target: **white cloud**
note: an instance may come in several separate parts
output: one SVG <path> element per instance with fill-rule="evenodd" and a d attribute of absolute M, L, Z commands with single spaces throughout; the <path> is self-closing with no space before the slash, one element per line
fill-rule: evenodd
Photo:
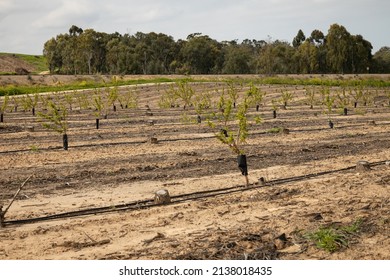
<path fill-rule="evenodd" d="M 36 28 L 48 28 L 48 29 L 61 27 L 70 26 L 77 23 L 86 24 L 94 21 L 99 17 L 99 13 L 97 13 L 94 5 L 91 5 L 91 1 L 85 0 L 61 0 L 56 6 L 52 6 L 52 10 L 42 16 L 37 18 L 32 22 L 32 26 Z"/>

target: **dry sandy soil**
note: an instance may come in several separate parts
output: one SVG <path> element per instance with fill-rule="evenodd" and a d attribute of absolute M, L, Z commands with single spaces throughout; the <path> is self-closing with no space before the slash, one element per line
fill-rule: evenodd
<path fill-rule="evenodd" d="M 385 161 L 390 160 L 390 110 L 380 92 L 370 106 L 350 109 L 348 116 L 343 116 L 336 109 L 332 116 L 335 127 L 330 129 L 319 105 L 310 110 L 303 102 L 304 88 L 298 86 L 282 88 L 294 92 L 295 98 L 287 108 L 278 110 L 278 117 L 274 119 L 269 105 L 272 98 L 280 95 L 281 86 L 261 86 L 268 94 L 260 112 L 251 107 L 250 115 L 262 115 L 262 124 L 251 124 L 251 134 L 244 148 L 248 158 L 250 188 L 243 187 L 244 179 L 237 167 L 236 158 L 227 147 L 214 138 L 213 131 L 205 125 L 182 123 L 183 108 L 161 109 L 156 105 L 165 86 L 137 86 L 140 108 L 112 110 L 97 131 L 93 112 L 75 109 L 70 113 L 69 151 L 61 149 L 61 136 L 44 129 L 30 112 L 7 112 L 0 127 L 0 204 L 7 206 L 22 183 L 32 175 L 5 216 L 6 226 L 0 230 L 0 259 L 386 259 L 390 259 L 390 165 Z M 319 248 L 306 236 L 322 228 L 341 228 L 359 222 L 359 230 L 345 236 L 348 242 L 332 253 Z M 49 219 L 51 215 L 87 209 L 105 209 L 103 213 Z M 168 190 L 172 197 L 172 203 L 165 205 L 153 205 L 154 192 L 161 189 Z M 213 91 L 223 84 L 194 84 L 196 91 Z M 359 160 L 371 162 L 371 170 L 358 171 L 354 167 Z M 274 127 L 289 128 L 289 134 L 269 132 Z M 147 142 L 152 135 L 158 138 L 157 145 Z M 185 113 L 195 119 L 195 112 L 191 109 Z M 146 115 L 146 105 L 150 106 L 153 115 Z M 266 186 L 259 183 L 259 177 L 265 178 Z M 127 209 L 120 208 L 123 204 L 133 205 Z M 35 217 L 45 217 L 39 221 L 32 222 Z M 181 195 L 197 193 L 191 196 Z"/>

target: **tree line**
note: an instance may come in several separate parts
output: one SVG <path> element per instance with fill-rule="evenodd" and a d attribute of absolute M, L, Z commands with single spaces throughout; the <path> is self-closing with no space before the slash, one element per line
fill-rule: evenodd
<path fill-rule="evenodd" d="M 172 36 L 155 32 L 146 33 L 138 32 L 133 35 L 127 34 L 123 35 L 117 32 L 110 34 L 89 29 L 84 30 L 74 25 L 70 28 L 68 33 L 58 35 L 45 42 L 43 53 L 47 60 L 50 73 L 70 74 L 226 74 L 274 74 L 363 73 L 390 73 L 390 47 L 383 47 L 372 56 L 372 44 L 360 35 L 351 35 L 343 25 L 332 24 L 326 35 L 321 30 L 313 30 L 307 38 L 301 29 L 290 43 L 285 41 L 268 39 L 264 40 L 246 39 L 239 43 L 237 40 L 219 42 L 201 33 L 190 34 L 185 40 L 180 39 L 175 41 Z"/>

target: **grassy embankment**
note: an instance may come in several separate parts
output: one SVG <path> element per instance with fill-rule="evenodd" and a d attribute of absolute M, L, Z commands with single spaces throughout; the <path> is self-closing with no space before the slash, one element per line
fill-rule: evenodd
<path fill-rule="evenodd" d="M 13 65 L 15 66 L 10 69 L 2 69 L 0 66 L 0 75 L 15 75 L 15 69 L 19 67 L 24 68 L 30 68 L 26 70 L 28 70 L 33 74 L 35 74 L 43 72 L 48 70 L 46 59 L 43 55 L 38 55 L 18 54 L 4 53 L 0 53 L 0 60 L 2 59 L 6 59 Z"/>

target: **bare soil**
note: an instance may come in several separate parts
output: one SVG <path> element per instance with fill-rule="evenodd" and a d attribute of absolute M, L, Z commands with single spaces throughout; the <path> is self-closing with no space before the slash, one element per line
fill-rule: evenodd
<path fill-rule="evenodd" d="M 336 108 L 332 115 L 335 128 L 330 129 L 322 108 L 318 105 L 311 109 L 304 102 L 304 88 L 297 86 L 261 86 L 268 94 L 260 112 L 251 107 L 250 116 L 262 115 L 262 124 L 251 123 L 250 134 L 245 149 L 248 159 L 250 188 L 244 187 L 244 178 L 238 169 L 236 156 L 214 137 L 213 131 L 204 124 L 199 125 L 181 122 L 184 113 L 195 120 L 196 115 L 192 108 L 185 112 L 182 108 L 160 109 L 157 104 L 165 85 L 137 86 L 139 94 L 139 108 L 110 110 L 108 118 L 100 121 L 100 129 L 96 130 L 94 112 L 75 108 L 70 112 L 69 151 L 62 150 L 62 137 L 42 127 L 35 116 L 20 109 L 4 115 L 4 123 L 0 124 L 0 205 L 6 207 L 24 180 L 32 175 L 5 216 L 6 227 L 0 229 L 0 259 L 363 259 L 390 259 L 390 253 L 390 165 L 385 162 L 390 159 L 390 109 L 381 90 L 376 96 L 372 105 L 350 108 L 348 116 L 343 116 Z M 357 221 L 362 222 L 359 230 L 349 237 L 347 245 L 332 253 L 319 248 L 305 236 L 321 228 L 351 225 Z M 199 198 L 195 195 L 190 199 L 152 207 L 142 207 L 119 211 L 115 206 L 138 201 L 153 200 L 156 190 L 167 189 L 173 196 L 235 187 L 235 192 Z M 19 220 L 25 220 L 78 210 L 93 209 L 106 206 L 113 209 L 105 213 L 15 224 Z M 285 109 L 279 109 L 277 118 L 273 119 L 270 100 L 280 95 L 281 89 L 293 91 L 295 98 Z M 212 91 L 223 86 L 219 83 L 193 84 L 196 91 Z M 370 171 L 357 171 L 354 167 L 360 159 L 372 163 Z M 289 128 L 289 134 L 269 132 L 274 127 Z M 158 144 L 148 143 L 151 136 L 158 138 Z M 153 115 L 147 116 L 145 104 L 150 107 Z M 265 178 L 266 186 L 259 184 L 259 177 Z"/>

